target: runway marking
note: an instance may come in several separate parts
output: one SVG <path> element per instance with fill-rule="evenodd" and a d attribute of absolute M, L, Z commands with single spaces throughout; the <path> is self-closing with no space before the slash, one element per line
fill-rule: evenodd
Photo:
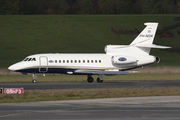
<path fill-rule="evenodd" d="M 19 114 L 23 114 L 35 112 L 56 112 L 54 111 L 59 112 L 57 111 L 62 112 L 73 112 L 73 111 L 77 112 L 81 111 L 86 112 L 90 112 L 88 111 L 94 112 L 92 111 L 97 112 L 97 111 L 99 112 L 108 111 L 112 111 L 127 112 L 163 112 L 167 111 L 174 112 L 179 112 L 180 110 L 180 109 L 176 110 L 171 110 L 173 109 L 167 110 L 154 110 L 156 109 L 152 110 L 150 107 L 151 110 L 147 110 L 148 109 L 150 108 L 143 108 L 146 109 L 146 110 L 110 110 L 112 109 L 108 110 L 100 110 L 102 109 L 94 110 L 86 110 L 84 109 L 89 109 L 89 106 L 88 108 L 84 107 L 86 108 L 78 109 L 74 108 L 73 110 L 73 108 L 69 109 L 64 109 L 48 110 L 18 110 L 12 111 L 11 109 L 11 112 L 18 112 L 16 113 L 8 114 L 4 115 L 0 115 L 0 118 L 11 116 Z M 4 110 L 0 110 L 1 111 L 5 112 L 4 111 Z M 9 112 L 8 109 L 7 112 Z"/>
<path fill-rule="evenodd" d="M 130 111 L 147 111 L 145 112 L 152 111 L 158 111 L 156 112 L 160 111 L 158 112 L 165 111 L 171 111 L 175 112 L 176 111 L 180 111 L 180 110 L 113 110 L 109 109 L 111 110 L 79 110 L 80 111 L 121 111 L 119 112 L 125 111 L 129 112 Z M 70 109 L 73 110 L 77 110 L 79 109 Z"/>
<path fill-rule="evenodd" d="M 23 114 L 21 113 L 15 113 L 11 114 L 1 115 L 0 118 L 6 117 L 18 114 Z"/>
<path fill-rule="evenodd" d="M 18 114 L 22 114 L 27 113 L 32 111 L 30 110 L 11 110 L 12 112 L 16 112 L 18 113 L 13 113 L 4 115 L 0 115 L 0 118 L 11 116 Z M 5 112 L 3 111 L 9 112 L 9 110 L 0 110 L 1 111 L 2 111 Z"/>
<path fill-rule="evenodd" d="M 16 113 L 8 114 L 4 115 L 0 115 L 0 118 L 11 116 L 18 114 L 24 114 L 29 113 L 32 112 L 30 113 L 35 112 L 42 112 L 47 111 L 45 112 L 52 111 L 58 111 L 62 112 L 64 110 L 12 110 L 12 112 L 18 112 Z M 9 109 L 8 111 L 6 110 L 0 110 L 0 112 L 4 111 L 2 112 L 6 111 L 9 112 Z M 66 111 L 65 109 L 64 111 Z"/>
<path fill-rule="evenodd" d="M 180 110 L 180 109 L 178 110 L 170 110 L 172 109 L 166 110 L 154 110 L 156 109 L 152 110 L 110 110 L 112 109 L 108 110 L 100 110 L 102 109 L 96 110 L 84 110 L 89 108 L 75 109 L 71 108 L 73 109 L 64 109 L 48 110 L 14 110 L 16 111 L 12 110 L 12 112 L 18 112 L 16 113 L 8 114 L 4 115 L 0 115 L 0 118 L 3 118 L 15 115 L 22 114 L 27 114 L 35 112 L 77 112 L 77 113 L 81 111 L 86 112 L 103 112 L 107 111 L 106 112 L 110 111 L 113 112 L 111 111 L 126 112 L 179 112 Z M 0 110 L 2 113 L 2 111 L 5 112 L 3 111 L 10 112 L 5 110 Z M 144 108 L 147 109 L 149 108 Z"/>

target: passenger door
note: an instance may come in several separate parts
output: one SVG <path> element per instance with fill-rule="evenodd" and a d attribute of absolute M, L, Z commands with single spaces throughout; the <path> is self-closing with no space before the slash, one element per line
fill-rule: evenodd
<path fill-rule="evenodd" d="M 43 72 L 44 73 L 48 71 L 48 58 L 45 56 L 41 56 L 39 59 L 39 64 L 40 64 L 39 68 L 39 72 Z"/>

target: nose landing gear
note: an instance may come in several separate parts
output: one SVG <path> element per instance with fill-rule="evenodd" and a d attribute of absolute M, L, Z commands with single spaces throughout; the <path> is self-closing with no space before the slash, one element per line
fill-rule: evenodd
<path fill-rule="evenodd" d="M 31 81 L 34 83 L 38 82 L 34 79 Z"/>
<path fill-rule="evenodd" d="M 34 72 L 32 75 L 33 78 L 32 83 L 36 83 L 37 81 L 36 80 L 37 76 Z"/>

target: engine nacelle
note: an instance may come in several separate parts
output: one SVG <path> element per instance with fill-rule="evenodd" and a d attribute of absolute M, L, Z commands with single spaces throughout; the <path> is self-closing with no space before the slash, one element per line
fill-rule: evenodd
<path fill-rule="evenodd" d="M 114 57 L 113 55 L 111 59 L 113 64 L 129 64 L 136 63 L 138 60 L 134 57 L 125 56 L 121 56 L 115 55 Z"/>
<path fill-rule="evenodd" d="M 156 63 L 159 63 L 160 62 L 160 58 L 158 57 L 156 57 Z"/>

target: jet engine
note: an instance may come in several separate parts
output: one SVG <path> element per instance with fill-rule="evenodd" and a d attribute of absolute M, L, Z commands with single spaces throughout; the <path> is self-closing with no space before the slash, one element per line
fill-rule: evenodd
<path fill-rule="evenodd" d="M 160 58 L 158 57 L 156 57 L 156 63 L 159 63 L 160 62 Z"/>
<path fill-rule="evenodd" d="M 115 55 L 117 56 L 112 56 L 112 58 L 111 59 L 113 64 L 129 64 L 136 63 L 138 60 L 134 57 L 125 56 L 121 56 Z"/>

